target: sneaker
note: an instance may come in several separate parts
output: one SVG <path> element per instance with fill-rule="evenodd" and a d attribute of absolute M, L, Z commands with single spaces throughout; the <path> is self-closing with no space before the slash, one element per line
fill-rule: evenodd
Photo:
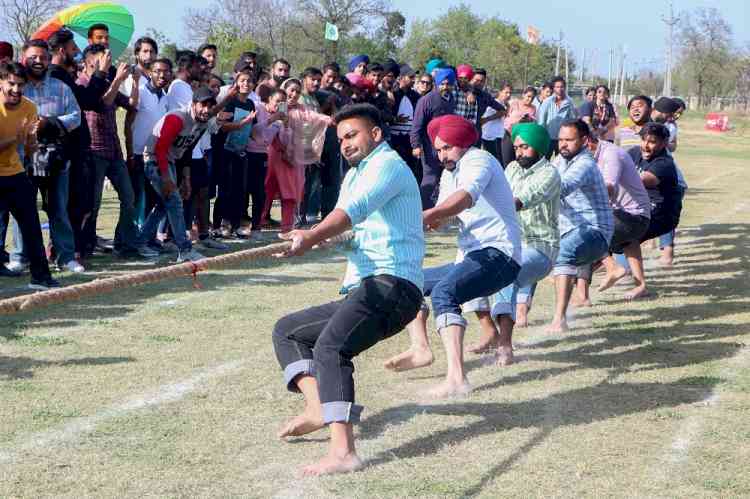
<path fill-rule="evenodd" d="M 160 251 L 156 249 L 144 244 L 144 245 L 137 247 L 136 250 L 139 256 L 146 259 L 158 258 L 160 254 Z"/>
<path fill-rule="evenodd" d="M 11 261 L 4 266 L 9 270 L 13 272 L 22 272 L 28 269 L 28 264 L 23 263 L 18 261 Z"/>
<path fill-rule="evenodd" d="M 206 249 L 221 250 L 228 250 L 229 246 L 228 245 L 215 240 L 210 237 L 203 239 L 199 240 L 199 244 Z"/>
<path fill-rule="evenodd" d="M 110 239 L 106 239 L 101 237 L 97 237 L 95 251 L 101 253 L 112 253 L 114 246 L 114 241 Z"/>
<path fill-rule="evenodd" d="M 179 253 L 179 249 L 176 244 L 172 241 L 167 241 L 162 244 L 162 251 L 166 253 Z"/>
<path fill-rule="evenodd" d="M 64 266 L 68 271 L 72 273 L 79 274 L 85 272 L 85 268 L 77 261 L 75 260 L 71 260 Z"/>
<path fill-rule="evenodd" d="M 205 258 L 202 254 L 193 249 L 188 250 L 184 250 L 179 252 L 177 260 L 177 263 L 181 263 L 189 261 L 193 262 L 196 261 L 201 260 Z"/>
<path fill-rule="evenodd" d="M 61 284 L 56 280 L 51 277 L 46 277 L 48 278 L 38 279 L 32 278 L 28 287 L 33 290 L 37 290 L 42 291 L 54 288 L 60 288 Z"/>
<path fill-rule="evenodd" d="M 244 227 L 240 227 L 242 228 L 237 229 L 234 234 L 235 234 L 237 238 L 245 239 L 249 239 L 252 235 L 252 233 L 251 229 Z"/>
<path fill-rule="evenodd" d="M 7 265 L 0 264 L 0 276 L 5 277 L 17 277 L 21 275 L 23 273 L 20 271 L 8 269 Z"/>

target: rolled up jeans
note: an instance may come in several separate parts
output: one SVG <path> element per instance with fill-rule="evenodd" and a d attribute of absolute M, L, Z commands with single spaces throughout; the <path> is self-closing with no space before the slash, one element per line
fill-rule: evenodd
<path fill-rule="evenodd" d="M 582 225 L 562 235 L 560 241 L 560 247 L 553 271 L 553 275 L 577 276 L 580 267 L 594 263 L 608 254 L 609 250 L 609 241 L 599 230 L 587 225 Z"/>
<path fill-rule="evenodd" d="M 464 304 L 463 311 L 468 312 L 491 311 L 491 316 L 510 315 L 515 322 L 516 305 L 520 303 L 530 306 L 536 287 L 537 282 L 541 280 L 549 274 L 552 269 L 554 262 L 547 255 L 532 247 L 524 246 L 522 252 L 522 263 L 521 268 L 514 282 L 505 287 L 491 297 L 481 297 Z"/>
<path fill-rule="evenodd" d="M 521 266 L 509 256 L 496 248 L 488 247 L 468 253 L 460 263 L 451 264 L 425 269 L 425 296 L 431 297 L 438 333 L 441 329 L 454 325 L 466 327 L 467 323 L 462 316 L 461 305 L 476 298 L 492 295 L 515 281 L 520 270 Z"/>
<path fill-rule="evenodd" d="M 138 247 L 155 240 L 158 227 L 160 223 L 166 216 L 172 228 L 175 243 L 180 251 L 189 250 L 193 247 L 190 240 L 187 236 L 182 200 L 179 190 L 175 189 L 166 199 L 162 192 L 162 178 L 158 165 L 154 162 L 147 162 L 145 166 L 145 174 L 161 202 L 157 202 L 146 218 L 137 243 Z M 170 162 L 168 172 L 170 177 L 176 185 L 176 174 L 175 165 Z"/>
<path fill-rule="evenodd" d="M 284 378 L 289 391 L 299 392 L 295 379 L 302 374 L 316 377 L 322 406 L 324 423 L 358 423 L 363 407 L 355 404 L 352 359 L 369 348 L 399 332 L 415 318 L 422 302 L 422 294 L 418 287 L 407 280 L 389 275 L 379 275 L 366 278 L 342 300 L 313 307 L 285 316 L 276 323 L 273 333 L 273 342 L 277 358 L 284 372 Z"/>

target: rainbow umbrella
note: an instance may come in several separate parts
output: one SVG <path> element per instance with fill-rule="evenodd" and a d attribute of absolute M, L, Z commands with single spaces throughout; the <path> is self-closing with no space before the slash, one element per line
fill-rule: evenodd
<path fill-rule="evenodd" d="M 109 2 L 90 2 L 73 6 L 65 9 L 56 14 L 54 18 L 45 23 L 32 35 L 31 39 L 39 39 L 48 40 L 53 33 L 63 28 L 67 28 L 76 35 L 76 43 L 83 49 L 87 44 L 88 29 L 94 24 L 101 23 L 108 25 L 110 38 L 110 48 L 113 59 L 117 59 L 129 44 L 134 31 L 134 22 L 132 14 L 122 5 Z"/>

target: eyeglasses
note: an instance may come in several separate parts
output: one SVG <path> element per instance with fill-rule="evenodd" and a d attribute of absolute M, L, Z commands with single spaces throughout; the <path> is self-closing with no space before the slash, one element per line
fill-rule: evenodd
<path fill-rule="evenodd" d="M 425 85 L 431 85 L 432 83 L 431 81 L 425 80 L 421 80 L 417 83 Z"/>

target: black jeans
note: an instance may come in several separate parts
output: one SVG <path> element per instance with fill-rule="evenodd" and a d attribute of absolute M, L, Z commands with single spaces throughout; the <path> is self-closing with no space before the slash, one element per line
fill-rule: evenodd
<path fill-rule="evenodd" d="M 8 211 L 12 214 L 18 225 L 24 244 L 24 253 L 30 264 L 30 272 L 34 279 L 43 280 L 50 278 L 50 273 L 43 242 L 36 200 L 36 189 L 32 184 L 27 174 L 23 172 L 13 176 L 0 176 L 0 213 Z"/>
<path fill-rule="evenodd" d="M 243 204 L 244 204 L 245 214 L 247 214 L 247 209 L 250 204 L 250 198 L 252 198 L 251 218 L 252 229 L 259 230 L 261 226 L 262 213 L 265 202 L 265 180 L 267 172 L 267 164 L 268 156 L 264 153 L 247 153 L 247 164 L 246 187 Z"/>
<path fill-rule="evenodd" d="M 495 139 L 489 140 L 481 139 L 481 148 L 486 151 L 491 153 L 498 161 L 501 161 L 501 157 L 499 151 L 500 139 Z"/>
<path fill-rule="evenodd" d="M 506 131 L 504 136 L 501 140 L 500 144 L 501 154 L 501 159 L 504 169 L 511 163 L 516 160 L 515 151 L 513 147 L 513 142 L 510 134 Z"/>
<path fill-rule="evenodd" d="M 422 293 L 416 286 L 407 280 L 388 275 L 367 277 L 342 300 L 306 309 L 284 317 L 275 324 L 273 335 L 273 343 L 278 360 L 284 371 L 284 376 L 288 389 L 294 392 L 299 391 L 294 380 L 300 375 L 316 376 L 323 410 L 323 419 L 326 424 L 335 422 L 358 423 L 363 407 L 354 404 L 353 358 L 378 343 L 396 334 L 415 318 L 422 302 Z"/>

